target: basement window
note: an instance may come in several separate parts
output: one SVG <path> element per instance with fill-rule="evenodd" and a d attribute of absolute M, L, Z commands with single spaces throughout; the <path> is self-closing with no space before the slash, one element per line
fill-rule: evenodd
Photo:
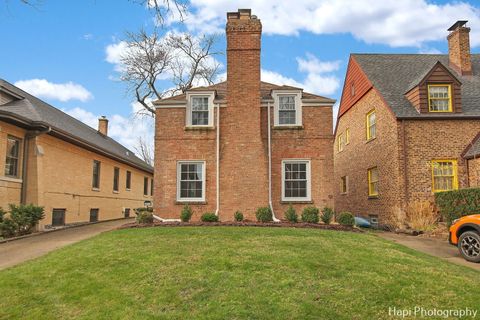
<path fill-rule="evenodd" d="M 177 163 L 177 201 L 188 202 L 205 201 L 205 161 L 181 161 Z"/>
<path fill-rule="evenodd" d="M 435 85 L 428 85 L 428 94 L 429 112 L 452 112 L 451 86 L 452 85 L 446 84 L 437 84 Z"/>
<path fill-rule="evenodd" d="M 282 160 L 282 201 L 311 201 L 311 183 L 310 160 Z"/>

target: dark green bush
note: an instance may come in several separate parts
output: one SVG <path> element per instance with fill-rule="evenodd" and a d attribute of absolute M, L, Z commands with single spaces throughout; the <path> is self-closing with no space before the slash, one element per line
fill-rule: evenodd
<path fill-rule="evenodd" d="M 449 226 L 452 222 L 452 221 L 463 216 L 478 213 L 480 212 L 480 188 L 470 188 L 468 189 L 464 189 L 435 193 L 435 203 L 438 208 L 440 213 Z"/>
<path fill-rule="evenodd" d="M 146 210 L 144 210 L 138 213 L 136 219 L 137 223 L 142 224 L 149 224 L 153 223 L 154 219 L 153 217 L 153 213 L 150 212 Z"/>
<path fill-rule="evenodd" d="M 152 212 L 153 214 L 153 207 L 142 207 L 134 209 L 137 214 L 141 212 Z"/>
<path fill-rule="evenodd" d="M 257 221 L 262 222 L 271 222 L 273 221 L 273 217 L 271 209 L 268 207 L 262 207 L 257 209 L 256 214 Z"/>
<path fill-rule="evenodd" d="M 349 212 L 341 212 L 338 218 L 338 222 L 339 224 L 348 226 L 352 226 L 355 224 L 355 220 L 353 214 Z"/>
<path fill-rule="evenodd" d="M 285 219 L 290 222 L 294 223 L 298 222 L 298 216 L 294 208 L 290 205 L 288 209 L 286 210 L 285 215 Z"/>
<path fill-rule="evenodd" d="M 313 206 L 309 206 L 305 208 L 304 209 L 302 213 L 301 218 L 301 219 L 303 222 L 310 223 L 318 223 L 319 221 L 319 209 Z"/>
<path fill-rule="evenodd" d="M 206 212 L 208 213 L 204 213 L 201 217 L 201 221 L 206 222 L 218 222 L 219 220 L 218 216 L 211 212 Z"/>
<path fill-rule="evenodd" d="M 15 223 L 10 219 L 9 218 L 5 218 L 1 223 L 0 221 L 0 237 L 7 238 L 15 236 L 17 227 Z"/>
<path fill-rule="evenodd" d="M 28 205 L 18 205 L 10 204 L 10 219 L 15 223 L 16 227 L 16 233 L 19 235 L 23 235 L 31 233 L 33 229 L 40 220 L 44 218 L 44 208 L 30 204 Z"/>
<path fill-rule="evenodd" d="M 187 203 L 183 208 L 181 212 L 180 218 L 182 222 L 189 222 L 193 214 L 193 212 L 191 208 Z"/>
<path fill-rule="evenodd" d="M 237 210 L 234 214 L 234 220 L 238 222 L 240 222 L 244 220 L 244 217 L 242 212 L 238 211 Z"/>
<path fill-rule="evenodd" d="M 328 224 L 330 224 L 334 216 L 334 210 L 328 207 L 325 207 L 322 211 L 321 219 L 323 223 Z"/>

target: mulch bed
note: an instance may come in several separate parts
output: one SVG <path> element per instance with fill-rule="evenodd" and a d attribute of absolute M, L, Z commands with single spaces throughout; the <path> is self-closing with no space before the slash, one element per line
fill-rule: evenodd
<path fill-rule="evenodd" d="M 338 231 L 361 232 L 365 232 L 358 228 L 336 224 L 332 224 L 328 225 L 324 224 L 304 223 L 297 223 L 281 222 L 277 223 L 245 222 L 235 222 L 230 222 L 155 222 L 152 224 L 143 224 L 131 223 L 125 224 L 117 228 L 118 229 L 140 228 L 153 227 L 178 227 L 201 226 L 211 227 L 214 226 L 221 226 L 244 227 L 274 227 L 299 228 L 308 228 L 313 229 L 334 230 Z"/>

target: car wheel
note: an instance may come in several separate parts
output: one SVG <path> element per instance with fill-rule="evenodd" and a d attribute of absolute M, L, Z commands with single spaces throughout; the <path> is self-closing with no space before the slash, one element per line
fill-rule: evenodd
<path fill-rule="evenodd" d="M 462 233 L 459 239 L 458 246 L 460 253 L 466 260 L 471 262 L 480 263 L 480 236 L 477 232 L 471 231 L 466 232 Z"/>

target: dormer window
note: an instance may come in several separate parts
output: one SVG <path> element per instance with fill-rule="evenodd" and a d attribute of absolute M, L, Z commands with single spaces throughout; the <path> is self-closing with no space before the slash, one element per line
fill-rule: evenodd
<path fill-rule="evenodd" d="M 452 104 L 451 89 L 451 85 L 447 84 L 437 84 L 433 85 L 428 85 L 428 96 L 429 112 L 452 112 Z"/>
<path fill-rule="evenodd" d="M 196 93 L 187 93 L 187 102 L 188 100 L 186 119 L 186 127 L 213 127 L 213 113 L 214 109 L 213 106 L 214 92 L 202 92 Z"/>
<path fill-rule="evenodd" d="M 274 91 L 272 94 L 274 101 L 274 111 L 275 109 L 274 120 L 275 126 L 301 126 L 302 124 L 301 96 L 301 91 Z"/>

